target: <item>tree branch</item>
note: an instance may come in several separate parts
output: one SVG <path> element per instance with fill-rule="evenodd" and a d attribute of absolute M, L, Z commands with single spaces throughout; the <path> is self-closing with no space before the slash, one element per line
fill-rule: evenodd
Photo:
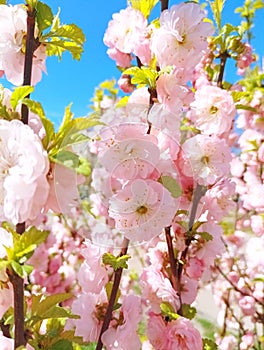
<path fill-rule="evenodd" d="M 108 328 L 111 321 L 113 309 L 115 304 L 117 295 L 119 288 L 120 283 L 123 270 L 123 268 L 118 268 L 114 273 L 114 280 L 112 289 L 111 294 L 109 300 L 109 302 L 106 313 L 100 333 L 98 341 L 96 348 L 96 350 L 101 350 L 103 346 L 103 344 L 101 338 L 103 334 Z M 127 254 L 128 246 L 130 241 L 126 238 L 124 238 L 123 244 L 123 248 L 122 248 L 119 256 L 122 256 Z"/>
<path fill-rule="evenodd" d="M 161 11 L 163 11 L 168 9 L 168 6 L 169 0 L 160 0 L 161 4 Z"/>

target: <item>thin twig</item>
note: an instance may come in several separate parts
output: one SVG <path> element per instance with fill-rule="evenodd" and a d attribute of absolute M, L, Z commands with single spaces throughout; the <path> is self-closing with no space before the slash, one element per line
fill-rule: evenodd
<path fill-rule="evenodd" d="M 117 295 L 119 288 L 120 283 L 123 270 L 123 268 L 118 268 L 114 273 L 114 279 L 113 286 L 111 292 L 110 299 L 109 297 L 109 302 L 106 313 L 100 333 L 98 341 L 96 348 L 96 350 L 101 350 L 103 346 L 103 344 L 101 338 L 103 334 L 108 328 L 111 321 L 113 309 L 115 304 Z M 123 248 L 121 249 L 120 256 L 126 255 L 128 250 L 129 240 L 125 238 L 124 239 L 123 244 Z"/>
<path fill-rule="evenodd" d="M 169 0 L 160 0 L 161 4 L 161 11 L 167 10 L 168 8 Z"/>

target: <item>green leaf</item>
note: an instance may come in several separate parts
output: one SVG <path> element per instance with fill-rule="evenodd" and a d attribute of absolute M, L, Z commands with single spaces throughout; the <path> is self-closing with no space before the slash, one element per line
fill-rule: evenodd
<path fill-rule="evenodd" d="M 195 307 L 191 307 L 190 305 L 186 304 L 182 304 L 182 316 L 187 318 L 191 320 L 192 319 L 194 318 L 197 312 Z"/>
<path fill-rule="evenodd" d="M 14 253 L 15 257 L 19 260 L 21 260 L 21 258 L 26 256 L 37 248 L 37 246 L 45 241 L 49 234 L 49 231 L 41 231 L 34 227 L 31 227 L 31 228 L 23 233 L 19 238 L 14 240 Z"/>
<path fill-rule="evenodd" d="M 170 303 L 168 302 L 163 302 L 160 304 L 160 308 L 163 316 L 169 318 L 169 320 L 175 320 L 179 318 L 180 316 L 176 313 L 175 313 L 174 309 Z"/>
<path fill-rule="evenodd" d="M 6 5 L 6 0 L 0 0 L 0 4 Z"/>
<path fill-rule="evenodd" d="M 79 166 L 75 169 L 77 173 L 85 176 L 89 176 L 91 173 L 91 167 L 90 163 L 87 159 L 83 157 L 79 157 Z"/>
<path fill-rule="evenodd" d="M 26 98 L 22 100 L 23 104 L 27 105 L 27 106 L 31 112 L 37 114 L 40 118 L 46 133 L 45 137 L 42 140 L 43 146 L 46 150 L 47 149 L 50 142 L 50 141 L 54 139 L 55 132 L 53 123 L 48 119 L 46 117 L 42 106 L 41 103 L 27 98 Z"/>
<path fill-rule="evenodd" d="M 69 340 L 63 339 L 61 340 L 60 340 L 54 344 L 52 345 L 51 350 L 73 350 L 73 348 L 72 344 Z"/>
<path fill-rule="evenodd" d="M 38 1 L 36 8 L 36 17 L 38 28 L 40 31 L 41 32 L 43 31 L 52 25 L 53 18 L 53 14 L 51 8 L 46 4 L 42 2 Z"/>
<path fill-rule="evenodd" d="M 110 265 L 115 270 L 119 269 L 120 268 L 126 269 L 128 268 L 127 261 L 132 257 L 128 255 L 125 255 L 116 257 L 110 253 L 106 253 L 102 255 L 102 260 L 105 265 Z"/>
<path fill-rule="evenodd" d="M 21 265 L 15 261 L 13 259 L 10 264 L 15 273 L 22 278 L 24 278 L 25 277 L 24 272 Z"/>
<path fill-rule="evenodd" d="M 206 232 L 196 232 L 201 238 L 207 242 L 213 240 L 213 237 L 210 233 Z"/>
<path fill-rule="evenodd" d="M 34 303 L 34 307 L 32 307 L 32 315 L 37 315 L 41 317 L 42 317 L 48 313 L 53 307 L 62 302 L 71 298 L 73 294 L 69 293 L 62 293 L 53 295 L 49 296 L 46 296 L 45 299 L 41 300 L 40 298 L 36 297 L 33 299 Z M 38 306 L 37 304 L 38 301 Z"/>
<path fill-rule="evenodd" d="M 159 75 L 157 71 L 154 69 L 143 66 L 141 68 L 137 67 L 132 67 L 127 69 L 122 73 L 125 74 L 130 75 L 132 76 L 131 81 L 132 84 L 145 85 L 149 86 L 151 88 L 155 88 L 156 86 L 156 81 Z"/>
<path fill-rule="evenodd" d="M 134 8 L 142 12 L 143 15 L 147 18 L 148 18 L 152 10 L 158 2 L 158 0 L 129 0 L 129 2 L 133 8 Z"/>
<path fill-rule="evenodd" d="M 161 182 L 165 188 L 171 193 L 172 197 L 177 198 L 181 196 L 182 194 L 182 190 L 180 186 L 175 179 L 169 176 L 161 176 L 159 180 L 160 184 Z"/>
<path fill-rule="evenodd" d="M 67 318 L 79 319 L 80 317 L 81 316 L 73 315 L 72 315 L 70 311 L 68 309 L 58 306 L 54 306 L 50 308 L 40 316 L 42 320 L 43 319 L 51 319 L 64 318 L 69 319 Z"/>
<path fill-rule="evenodd" d="M 205 338 L 201 339 L 203 340 L 203 350 L 217 350 L 218 348 L 216 344 L 213 340 Z"/>
<path fill-rule="evenodd" d="M 10 103 L 13 109 L 14 110 L 15 110 L 20 101 L 26 97 L 27 96 L 34 91 L 34 87 L 30 86 L 26 85 L 28 86 L 24 86 L 16 87 L 10 98 Z"/>
<path fill-rule="evenodd" d="M 60 26 L 57 20 L 57 24 L 52 26 L 52 28 L 50 32 L 46 34 L 42 37 L 41 42 L 46 44 L 46 50 L 48 55 L 57 55 L 60 59 L 63 52 L 67 50 L 72 54 L 73 58 L 79 60 L 81 55 L 83 51 L 83 45 L 85 41 L 85 36 L 82 30 L 78 26 L 74 24 L 62 25 Z"/>
<path fill-rule="evenodd" d="M 222 13 L 225 1 L 226 0 L 216 0 L 212 1 L 212 0 L 210 1 L 210 5 L 213 13 L 214 18 L 220 32 L 221 28 L 221 21 Z"/>
<path fill-rule="evenodd" d="M 63 150 L 59 150 L 56 154 L 50 156 L 51 161 L 59 164 L 69 168 L 75 169 L 79 167 L 79 157 L 75 153 L 65 150 L 61 149 Z"/>
<path fill-rule="evenodd" d="M 121 108 L 126 106 L 128 102 L 129 98 L 129 96 L 125 96 L 123 97 L 116 103 L 115 107 L 117 108 Z"/>

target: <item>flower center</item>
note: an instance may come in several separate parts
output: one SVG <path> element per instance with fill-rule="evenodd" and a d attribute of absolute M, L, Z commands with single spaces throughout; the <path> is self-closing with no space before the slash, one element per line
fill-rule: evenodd
<path fill-rule="evenodd" d="M 210 114 L 216 114 L 218 112 L 218 108 L 215 106 L 211 106 L 210 110 Z"/>
<path fill-rule="evenodd" d="M 144 214 L 147 213 L 148 209 L 146 206 L 142 205 L 143 206 L 138 207 L 136 211 L 136 212 L 140 214 Z"/>

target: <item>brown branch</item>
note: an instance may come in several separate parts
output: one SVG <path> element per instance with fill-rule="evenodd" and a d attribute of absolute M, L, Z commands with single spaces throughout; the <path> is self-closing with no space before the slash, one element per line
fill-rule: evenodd
<path fill-rule="evenodd" d="M 224 72 L 226 64 L 227 59 L 229 56 L 230 55 L 226 52 L 224 52 L 219 55 L 220 61 L 220 69 L 217 81 L 217 85 L 219 88 L 223 88 L 223 82 Z"/>
<path fill-rule="evenodd" d="M 14 297 L 14 324 L 15 328 L 14 335 L 15 349 L 23 345 L 26 345 L 25 332 L 24 309 L 24 279 L 22 278 L 13 271 L 10 271 L 10 281 L 13 285 Z M 34 38 L 35 24 L 35 10 L 29 9 L 28 7 L 27 16 L 27 30 L 26 43 L 25 58 L 24 69 L 23 86 L 31 84 L 31 80 L 33 59 L 33 54 L 36 49 L 39 45 L 38 41 Z M 28 124 L 28 107 L 22 104 L 21 111 L 21 119 L 24 124 Z M 22 235 L 25 230 L 25 222 L 16 224 L 16 232 Z"/>
<path fill-rule="evenodd" d="M 112 289 L 111 294 L 109 300 L 109 302 L 106 313 L 100 333 L 98 341 L 96 348 L 96 350 L 101 350 L 103 346 L 103 344 L 101 338 L 103 334 L 108 328 L 111 321 L 113 309 L 115 304 L 117 295 L 119 288 L 120 283 L 123 270 L 123 268 L 118 268 L 114 273 L 114 280 Z M 129 243 L 128 239 L 124 238 L 123 244 L 123 248 L 122 248 L 119 256 L 122 256 L 127 254 L 128 247 Z"/>
<path fill-rule="evenodd" d="M 178 282 L 179 282 L 177 276 L 178 276 L 177 271 L 177 262 L 175 257 L 174 252 L 171 234 L 171 227 L 166 227 L 165 230 L 165 235 L 168 248 L 169 259 L 170 263 L 171 271 L 171 282 L 174 289 L 179 295 L 180 293 L 180 286 Z"/>
<path fill-rule="evenodd" d="M 161 11 L 167 10 L 168 8 L 169 0 L 160 0 L 161 4 Z"/>

